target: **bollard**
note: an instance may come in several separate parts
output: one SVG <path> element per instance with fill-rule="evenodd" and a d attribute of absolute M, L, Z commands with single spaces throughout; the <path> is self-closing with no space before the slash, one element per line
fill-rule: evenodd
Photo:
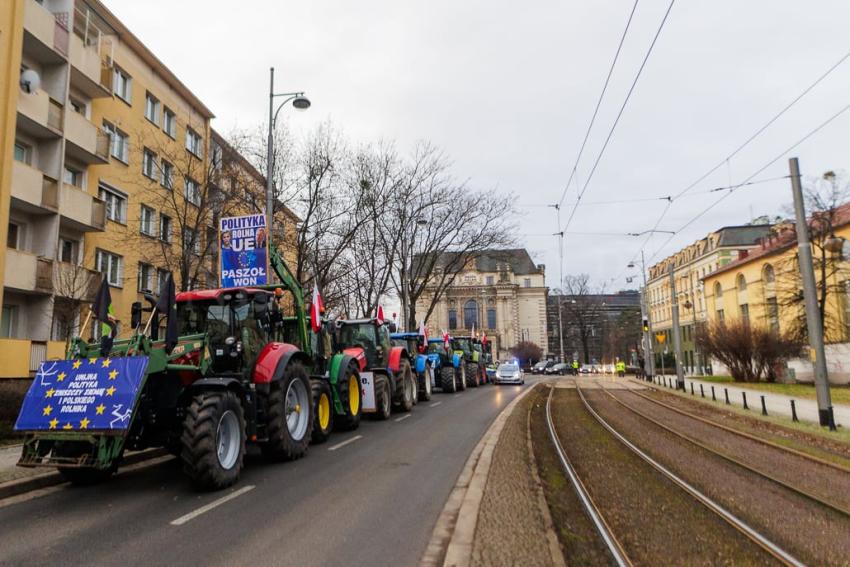
<path fill-rule="evenodd" d="M 694 395 L 694 386 L 692 381 L 690 384 L 691 392 L 691 394 Z"/>
<path fill-rule="evenodd" d="M 712 396 L 712 400 L 715 401 L 716 401 L 715 389 L 713 385 L 711 387 Z"/>
<path fill-rule="evenodd" d="M 768 414 L 766 406 L 765 397 L 766 396 L 762 395 L 761 396 L 762 415 L 767 416 Z"/>
<path fill-rule="evenodd" d="M 725 402 L 728 406 L 730 403 L 729 396 L 727 388 L 724 388 L 725 396 Z"/>
<path fill-rule="evenodd" d="M 794 399 L 790 400 L 792 415 L 792 421 L 795 422 L 799 422 L 796 410 L 795 401 Z"/>
<path fill-rule="evenodd" d="M 749 410 L 748 404 L 747 401 L 746 392 L 742 392 L 743 404 L 743 409 L 748 410 Z"/>
<path fill-rule="evenodd" d="M 700 385 L 701 397 L 703 398 L 705 397 L 703 385 L 701 383 Z"/>

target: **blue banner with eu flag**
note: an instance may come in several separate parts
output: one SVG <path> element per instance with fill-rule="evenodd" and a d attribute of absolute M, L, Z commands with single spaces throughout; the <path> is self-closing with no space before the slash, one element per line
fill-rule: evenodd
<path fill-rule="evenodd" d="M 123 430 L 128 428 L 148 362 L 148 357 L 144 356 L 128 357 L 96 357 L 81 359 L 46 361 L 41 363 L 31 386 L 25 398 L 14 429 L 19 431 L 50 430 L 80 431 L 87 430 Z"/>

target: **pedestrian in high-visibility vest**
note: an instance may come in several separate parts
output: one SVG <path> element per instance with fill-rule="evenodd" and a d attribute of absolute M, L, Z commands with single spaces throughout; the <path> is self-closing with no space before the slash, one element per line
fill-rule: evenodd
<path fill-rule="evenodd" d="M 616 366 L 616 370 L 618 374 L 619 377 L 624 377 L 625 375 L 626 366 L 624 361 L 617 361 Z"/>
<path fill-rule="evenodd" d="M 572 367 L 573 373 L 576 377 L 577 376 L 579 372 L 579 364 L 577 360 L 573 360 L 572 363 Z"/>

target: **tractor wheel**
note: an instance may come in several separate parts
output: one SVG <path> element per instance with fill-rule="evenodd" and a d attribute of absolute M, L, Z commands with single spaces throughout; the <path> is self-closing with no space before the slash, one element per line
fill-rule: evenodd
<path fill-rule="evenodd" d="M 349 365 L 337 383 L 337 389 L 344 413 L 343 415 L 337 415 L 335 419 L 335 426 L 341 430 L 353 430 L 359 427 L 362 411 L 362 399 L 359 374 L 353 365 Z"/>
<path fill-rule="evenodd" d="M 181 456 L 185 471 L 197 488 L 206 490 L 226 488 L 238 480 L 242 468 L 245 451 L 246 432 L 243 410 L 239 397 L 233 391 L 220 390 L 202 392 L 193 398 L 187 410 L 181 441 L 183 446 Z"/>
<path fill-rule="evenodd" d="M 424 401 L 430 401 L 432 394 L 432 389 L 433 371 L 430 365 L 426 364 L 424 373 L 419 378 L 420 381 L 418 389 L 418 398 Z"/>
<path fill-rule="evenodd" d="M 402 411 L 407 412 L 411 411 L 413 406 L 413 396 L 416 388 L 410 363 L 406 360 L 402 360 L 400 364 L 399 373 L 401 376 L 400 384 L 401 388 L 396 397 L 393 401 L 395 406 Z"/>
<path fill-rule="evenodd" d="M 412 392 L 412 396 L 413 406 L 417 406 L 419 399 L 419 382 L 420 378 L 418 374 L 414 372 L 412 377 L 413 383 Z"/>
<path fill-rule="evenodd" d="M 72 484 L 80 486 L 88 486 L 100 483 L 108 479 L 114 474 L 117 469 L 117 462 L 105 469 L 87 468 L 69 468 L 61 467 L 57 469 L 61 476 Z M 69 441 L 67 442 L 57 442 L 53 450 L 53 455 L 58 457 L 77 458 L 81 457 L 86 453 L 92 453 L 93 448 L 91 444 L 87 442 L 79 442 Z"/>
<path fill-rule="evenodd" d="M 297 361 L 289 365 L 280 381 L 272 383 L 268 400 L 268 441 L 261 447 L 267 459 L 278 461 L 301 458 L 306 453 L 313 423 L 313 408 L 310 381 L 303 365 Z"/>
<path fill-rule="evenodd" d="M 443 366 L 440 373 L 441 381 L 441 388 L 444 393 L 454 393 L 456 390 L 455 369 L 451 366 Z"/>
<path fill-rule="evenodd" d="M 313 403 L 314 403 L 314 420 L 311 439 L 312 443 L 317 444 L 323 443 L 329 438 L 333 428 L 333 409 L 330 386 L 324 379 L 311 379 Z"/>
<path fill-rule="evenodd" d="M 390 391 L 389 380 L 387 376 L 383 375 L 376 375 L 374 382 L 376 406 L 376 412 L 374 415 L 377 420 L 388 420 L 391 414 L 391 407 L 392 403 Z"/>
<path fill-rule="evenodd" d="M 457 391 L 463 391 L 466 389 L 467 385 L 466 367 L 464 364 L 460 364 L 460 366 L 455 370 L 455 374 L 457 385 Z"/>
<path fill-rule="evenodd" d="M 479 370 L 478 365 L 473 363 L 466 364 L 466 375 L 467 385 L 471 387 L 478 387 L 479 383 Z"/>

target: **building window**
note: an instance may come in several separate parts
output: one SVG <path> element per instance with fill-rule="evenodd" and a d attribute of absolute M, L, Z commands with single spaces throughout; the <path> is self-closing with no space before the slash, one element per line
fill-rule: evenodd
<path fill-rule="evenodd" d="M 151 208 L 144 205 L 141 206 L 140 225 L 140 233 L 150 236 L 155 236 L 154 227 L 154 219 L 155 211 Z"/>
<path fill-rule="evenodd" d="M 20 142 L 16 141 L 14 145 L 14 159 L 19 162 L 27 164 L 31 164 L 31 147 L 27 145 Z"/>
<path fill-rule="evenodd" d="M 739 274 L 737 277 L 737 290 L 742 292 L 747 290 L 747 286 L 746 280 L 743 274 Z"/>
<path fill-rule="evenodd" d="M 749 314 L 749 308 L 747 303 L 739 305 L 741 317 L 744 324 L 748 325 L 750 323 Z"/>
<path fill-rule="evenodd" d="M 474 300 L 468 300 L 464 305 L 463 310 L 464 324 L 464 328 L 470 329 L 478 323 L 478 303 Z"/>
<path fill-rule="evenodd" d="M 716 282 L 714 286 L 714 295 L 716 299 L 721 299 L 723 295 L 722 287 L 720 283 Z"/>
<path fill-rule="evenodd" d="M 531 278 L 524 278 L 523 285 L 523 287 L 528 288 L 532 287 L 531 286 Z"/>
<path fill-rule="evenodd" d="M 114 70 L 113 83 L 113 93 L 129 104 L 131 104 L 132 89 L 132 79 L 126 72 L 121 69 L 116 67 Z"/>
<path fill-rule="evenodd" d="M 778 333 L 780 329 L 779 324 L 779 311 L 777 299 L 776 297 L 771 297 L 766 300 L 766 307 L 768 323 L 768 327 L 771 332 Z"/>
<path fill-rule="evenodd" d="M 156 154 L 149 149 L 145 148 L 143 152 L 143 158 L 142 171 L 145 176 L 151 179 L 156 179 L 156 164 L 157 158 Z"/>
<path fill-rule="evenodd" d="M 106 215 L 109 220 L 124 224 L 126 223 L 126 213 L 127 197 L 123 194 L 102 185 L 99 188 L 99 198 L 106 202 Z"/>
<path fill-rule="evenodd" d="M 487 308 L 487 328 L 492 329 L 496 329 L 497 324 L 496 311 L 494 308 Z"/>
<path fill-rule="evenodd" d="M 72 185 L 79 188 L 83 188 L 83 172 L 65 164 L 63 174 L 63 181 L 65 184 Z"/>
<path fill-rule="evenodd" d="M 770 264 L 766 264 L 763 269 L 763 279 L 765 283 L 771 283 L 775 282 L 775 273 L 774 269 Z"/>
<path fill-rule="evenodd" d="M 173 176 L 174 166 L 169 162 L 161 159 L 160 166 L 161 179 L 160 181 L 162 186 L 170 190 L 173 189 Z"/>
<path fill-rule="evenodd" d="M 73 97 L 69 97 L 69 104 L 73 112 L 77 113 L 83 116 L 87 116 L 87 104 Z"/>
<path fill-rule="evenodd" d="M 159 231 L 159 237 L 161 241 L 166 242 L 171 242 L 171 218 L 163 214 L 160 214 Z"/>
<path fill-rule="evenodd" d="M 455 309 L 451 309 L 448 311 L 449 329 L 453 330 L 457 328 L 457 312 Z"/>
<path fill-rule="evenodd" d="M 188 228 L 183 230 L 183 250 L 192 252 L 195 254 L 200 254 L 201 247 L 200 246 L 200 239 L 197 231 Z"/>
<path fill-rule="evenodd" d="M 21 230 L 19 225 L 13 222 L 9 222 L 7 232 L 7 247 L 14 249 L 19 249 L 20 243 L 20 236 Z"/>
<path fill-rule="evenodd" d="M 197 157 L 201 157 L 202 153 L 202 140 L 199 134 L 197 134 L 193 129 L 186 127 L 186 149 L 190 152 Z"/>
<path fill-rule="evenodd" d="M 176 138 L 176 115 L 169 108 L 165 107 L 163 113 L 163 131 L 172 138 Z"/>
<path fill-rule="evenodd" d="M 140 262 L 138 266 L 138 285 L 137 289 L 139 292 L 152 291 L 152 287 L 151 285 L 154 272 L 154 268 L 152 265 Z"/>
<path fill-rule="evenodd" d="M 125 133 L 117 128 L 109 122 L 103 121 L 103 128 L 110 136 L 111 143 L 110 146 L 111 155 L 124 163 L 128 163 L 129 147 L 129 136 Z"/>
<path fill-rule="evenodd" d="M 96 250 L 96 263 L 95 261 L 96 270 L 101 272 L 105 277 L 110 286 L 122 287 L 123 259 L 121 256 L 102 250 Z"/>
<path fill-rule="evenodd" d="M 494 276 L 486 276 L 486 285 L 494 285 Z"/>
<path fill-rule="evenodd" d="M 147 92 L 145 99 L 145 116 L 147 119 L 155 124 L 158 124 L 159 116 L 159 100 L 154 97 L 150 92 Z"/>
<path fill-rule="evenodd" d="M 14 338 L 17 325 L 18 311 L 18 306 L 14 305 L 4 304 L 2 307 L 2 315 L 0 315 L 0 338 Z"/>
<path fill-rule="evenodd" d="M 156 293 L 162 293 L 166 283 L 169 273 L 167 270 L 159 268 L 161 269 L 157 269 L 157 284 Z"/>
<path fill-rule="evenodd" d="M 78 254 L 79 242 L 75 240 L 66 238 L 60 238 L 59 243 L 59 260 L 62 262 L 75 264 L 78 263 Z"/>
<path fill-rule="evenodd" d="M 196 181 L 186 176 L 185 181 L 185 197 L 188 201 L 196 206 L 200 206 L 201 202 L 201 194 L 199 185 Z"/>
<path fill-rule="evenodd" d="M 717 319 L 720 323 L 725 321 L 725 316 L 724 309 L 718 309 L 717 312 Z"/>

